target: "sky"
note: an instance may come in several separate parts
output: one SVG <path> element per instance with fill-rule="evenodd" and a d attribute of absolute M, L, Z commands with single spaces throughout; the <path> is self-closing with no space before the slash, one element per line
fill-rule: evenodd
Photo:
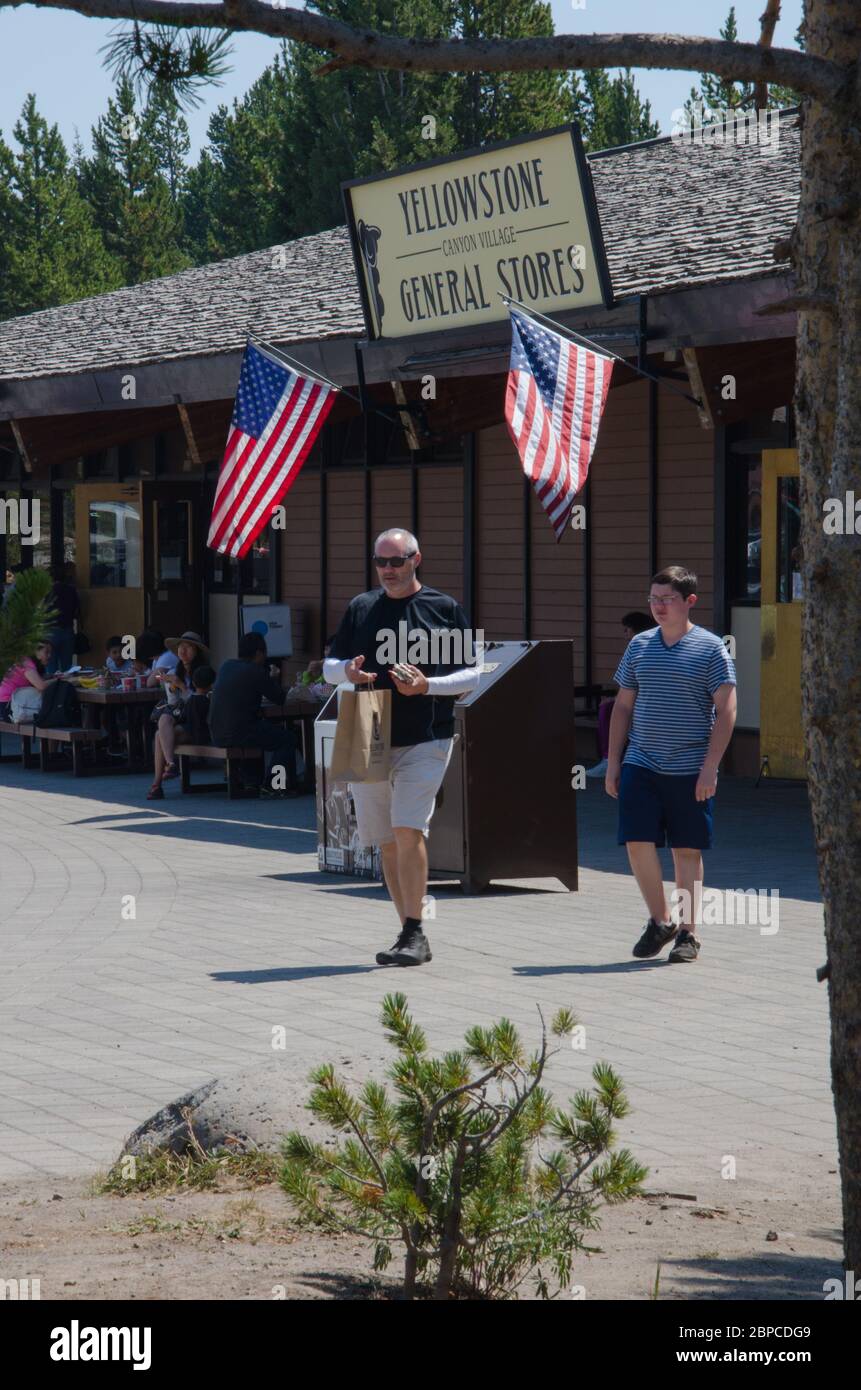
<path fill-rule="evenodd" d="M 99 53 L 115 24 L 59 10 L 40 10 L 29 4 L 0 11 L 0 51 L 4 55 L 0 91 L 0 131 L 8 143 L 28 92 L 35 92 L 38 109 L 51 125 L 56 122 L 70 151 L 77 131 L 87 151 L 90 144 L 90 130 L 104 110 L 114 85 Z M 657 0 L 645 11 L 643 0 L 551 0 L 556 33 L 662 32 L 716 37 L 729 11 L 729 0 Z M 194 157 L 205 143 L 209 115 L 220 105 L 241 97 L 272 60 L 278 41 L 261 35 L 243 34 L 234 37 L 231 69 L 221 86 L 207 89 L 201 107 L 187 113 Z M 692 85 L 698 85 L 697 74 L 658 70 L 635 70 L 641 97 L 651 102 L 652 119 L 658 121 L 663 134 L 672 130 L 672 111 L 684 104 Z M 757 41 L 764 0 L 738 0 L 735 7 L 740 40 Z M 801 16 L 802 0 L 783 0 L 782 16 L 776 31 L 774 45 L 792 47 Z"/>

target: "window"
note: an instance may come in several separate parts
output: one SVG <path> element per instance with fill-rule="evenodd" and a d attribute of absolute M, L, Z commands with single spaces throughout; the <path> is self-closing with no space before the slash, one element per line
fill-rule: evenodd
<path fill-rule="evenodd" d="M 32 565 L 43 568 L 50 568 L 52 562 L 51 553 L 51 499 L 49 485 L 45 482 L 38 491 L 31 494 L 32 508 L 31 517 L 33 526 Z M 35 530 L 38 522 L 38 532 Z"/>
<path fill-rule="evenodd" d="M 186 500 L 175 501 L 159 501 L 155 503 L 155 555 L 158 586 L 187 585 L 190 580 L 191 538 L 191 503 Z"/>
<path fill-rule="evenodd" d="M 727 563 L 730 603 L 759 603 L 761 590 L 762 504 L 762 474 L 761 453 L 756 453 L 738 457 L 731 456 L 727 514 Z"/>
<path fill-rule="evenodd" d="M 271 526 L 267 526 L 256 539 L 243 562 L 243 589 L 245 594 L 269 596 L 270 572 L 270 557 L 273 544 L 277 544 L 282 533 L 278 531 L 273 533 Z"/>
<path fill-rule="evenodd" d="M 62 489 L 62 519 L 63 541 L 63 558 L 65 562 L 74 564 L 76 560 L 76 537 L 75 500 L 73 488 Z"/>
<path fill-rule="evenodd" d="M 93 501 L 89 505 L 90 587 L 136 588 L 141 586 L 141 531 L 139 510 L 136 505 L 113 501 Z"/>
<path fill-rule="evenodd" d="M 243 595 L 260 595 L 268 598 L 270 594 L 270 568 L 272 561 L 271 551 L 273 546 L 279 544 L 283 532 L 266 527 L 257 538 L 251 549 L 241 562 L 207 548 L 206 557 L 209 570 L 207 588 L 209 592 L 237 593 L 237 567 L 241 564 L 241 579 Z"/>
<path fill-rule="evenodd" d="M 778 603 L 787 603 L 802 599 L 799 479 L 795 477 L 778 477 L 777 561 L 778 572 L 776 590 Z"/>

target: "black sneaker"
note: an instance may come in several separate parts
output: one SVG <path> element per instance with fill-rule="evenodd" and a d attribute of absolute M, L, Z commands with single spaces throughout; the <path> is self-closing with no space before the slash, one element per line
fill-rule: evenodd
<path fill-rule="evenodd" d="M 432 957 L 428 940 L 424 933 L 414 929 L 410 931 L 402 930 L 397 940 L 389 950 L 377 953 L 376 962 L 381 965 L 417 966 L 431 961 Z"/>
<path fill-rule="evenodd" d="M 668 963 L 683 963 L 696 961 L 702 944 L 687 928 L 679 931 L 676 943 L 668 958 Z"/>
<path fill-rule="evenodd" d="M 641 959 L 657 956 L 666 945 L 677 936 L 678 928 L 671 924 L 663 925 L 650 918 L 642 935 L 633 948 L 632 953 L 634 957 Z"/>

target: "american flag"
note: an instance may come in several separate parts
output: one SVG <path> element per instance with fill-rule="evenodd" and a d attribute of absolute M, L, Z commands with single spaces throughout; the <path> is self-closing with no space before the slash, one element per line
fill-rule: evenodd
<path fill-rule="evenodd" d="M 521 313 L 511 310 L 512 340 L 504 417 L 521 458 L 524 472 L 531 481 L 560 541 L 570 518 L 576 495 L 585 483 L 610 382 L 613 359 L 579 345 L 547 329 Z"/>
<path fill-rule="evenodd" d="M 237 558 L 243 557 L 271 518 L 273 511 L 296 478 L 333 403 L 335 389 L 316 380 L 302 377 L 249 341 L 244 354 L 229 435 L 217 485 L 207 543 L 210 548 Z"/>

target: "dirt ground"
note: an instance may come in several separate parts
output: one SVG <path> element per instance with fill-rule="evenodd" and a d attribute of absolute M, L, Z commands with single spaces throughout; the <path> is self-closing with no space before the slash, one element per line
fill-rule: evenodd
<path fill-rule="evenodd" d="M 292 1223 L 286 1198 L 277 1185 L 154 1195 L 94 1195 L 92 1182 L 82 1179 L 32 1179 L 0 1184 L 0 1273 L 4 1279 L 39 1278 L 41 1299 L 175 1300 L 372 1299 L 397 1296 L 398 1255 L 386 1276 L 373 1275 L 369 1245 L 354 1238 L 305 1233 Z M 601 1228 L 587 1239 L 598 1250 L 575 1261 L 574 1289 L 561 1297 L 641 1301 L 652 1296 L 659 1263 L 659 1299 L 822 1299 L 824 1279 L 840 1273 L 839 1210 L 832 1181 L 822 1185 L 827 1196 L 812 1191 L 712 1208 L 681 1194 L 653 1194 L 602 1212 Z"/>

